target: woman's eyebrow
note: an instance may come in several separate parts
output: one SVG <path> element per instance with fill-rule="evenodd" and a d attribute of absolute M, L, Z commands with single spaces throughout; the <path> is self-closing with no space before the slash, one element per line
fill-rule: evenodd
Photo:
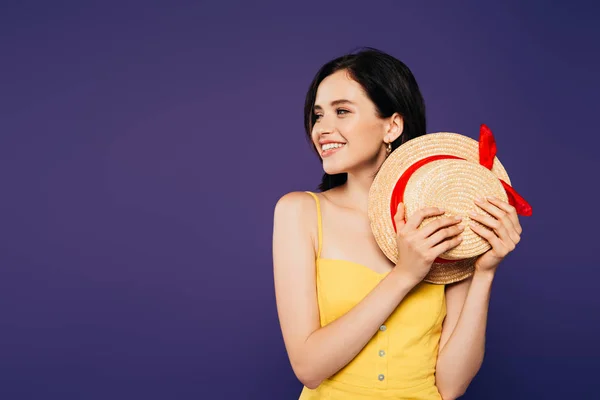
<path fill-rule="evenodd" d="M 342 104 L 352 104 L 352 105 L 356 104 L 351 101 L 346 99 L 337 99 L 339 100 L 335 100 L 330 103 L 331 106 L 334 106 Z M 314 107 L 315 111 L 317 109 L 321 109 L 323 108 L 319 105 L 315 105 Z"/>

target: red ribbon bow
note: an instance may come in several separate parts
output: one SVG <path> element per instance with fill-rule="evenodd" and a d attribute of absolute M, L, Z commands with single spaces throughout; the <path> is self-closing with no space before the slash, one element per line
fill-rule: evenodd
<path fill-rule="evenodd" d="M 491 170 L 497 150 L 495 140 L 491 131 L 485 124 L 482 124 L 480 128 L 479 149 L 479 164 Z M 525 216 L 532 216 L 532 208 L 528 202 L 521 196 L 508 184 L 499 178 L 499 179 L 507 194 L 509 204 L 515 207 L 517 214 Z"/>

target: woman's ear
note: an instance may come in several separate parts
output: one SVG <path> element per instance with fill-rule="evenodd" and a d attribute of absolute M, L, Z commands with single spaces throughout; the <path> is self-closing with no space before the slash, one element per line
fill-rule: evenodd
<path fill-rule="evenodd" d="M 403 132 L 403 119 L 401 115 L 395 112 L 390 118 L 388 128 L 386 133 L 386 137 L 391 142 L 395 141 Z"/>

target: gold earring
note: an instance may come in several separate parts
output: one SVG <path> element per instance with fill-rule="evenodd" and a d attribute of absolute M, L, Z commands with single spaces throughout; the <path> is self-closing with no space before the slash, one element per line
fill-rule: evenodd
<path fill-rule="evenodd" d="M 386 148 L 387 154 L 388 156 L 392 151 L 392 147 L 391 142 L 388 142 L 387 145 L 387 150 Z"/>

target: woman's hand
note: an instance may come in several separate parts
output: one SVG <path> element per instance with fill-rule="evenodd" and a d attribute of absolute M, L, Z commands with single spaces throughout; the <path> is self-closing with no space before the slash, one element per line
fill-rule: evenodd
<path fill-rule="evenodd" d="M 469 225 L 474 232 L 485 239 L 491 244 L 492 248 L 477 258 L 475 265 L 476 272 L 486 272 L 495 273 L 497 267 L 506 256 L 508 254 L 515 249 L 517 243 L 519 243 L 522 230 L 515 208 L 511 205 L 501 200 L 491 197 L 475 202 L 478 206 L 496 218 L 486 215 L 474 213 L 470 214 L 471 218 L 490 228 L 488 229 L 471 224 Z"/>
<path fill-rule="evenodd" d="M 460 244 L 462 238 L 458 235 L 463 232 L 464 227 L 455 225 L 462 221 L 454 217 L 442 217 L 418 229 L 424 218 L 444 214 L 445 211 L 435 207 L 422 208 L 418 210 L 405 221 L 405 206 L 400 202 L 394 219 L 396 224 L 397 236 L 398 258 L 395 270 L 408 275 L 415 285 L 423 280 L 430 270 L 433 263 L 439 255 Z"/>

